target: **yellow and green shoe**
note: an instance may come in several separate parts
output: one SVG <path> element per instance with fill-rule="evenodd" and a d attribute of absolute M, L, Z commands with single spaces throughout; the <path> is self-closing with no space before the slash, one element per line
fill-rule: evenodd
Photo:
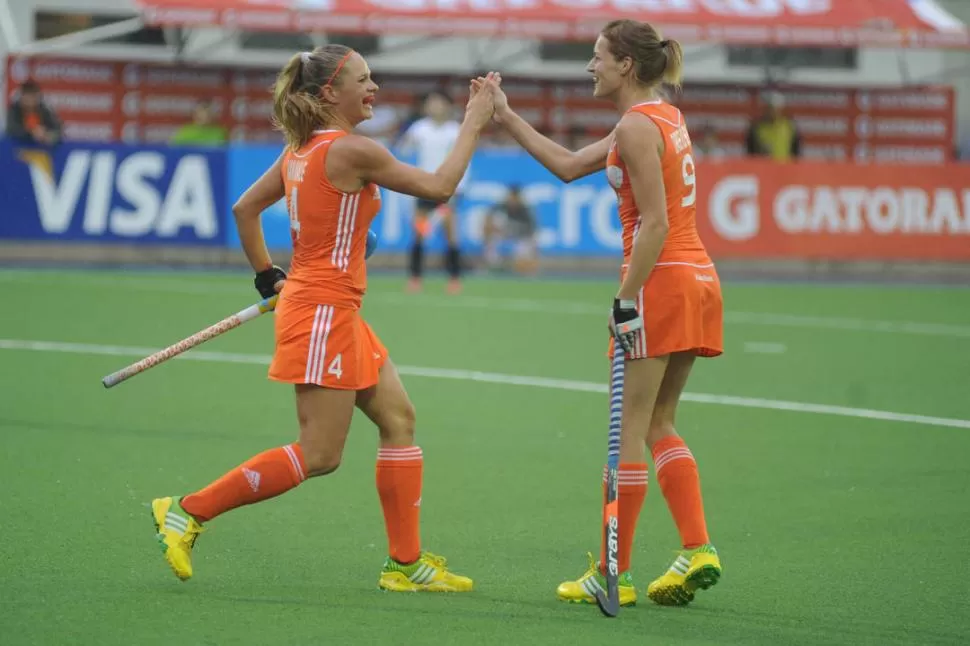
<path fill-rule="evenodd" d="M 381 589 L 392 591 L 406 591 L 415 592 L 419 591 L 440 592 L 465 592 L 473 590 L 473 581 L 469 578 L 448 571 L 446 559 L 428 552 L 423 552 L 417 561 L 409 564 L 402 564 L 388 557 L 383 566 L 378 584 Z"/>
<path fill-rule="evenodd" d="M 707 590 L 717 583 L 721 575 L 722 569 L 719 557 L 713 545 L 707 544 L 690 550 L 681 551 L 667 572 L 649 584 L 647 591 L 647 597 L 659 605 L 674 606 L 684 606 L 693 601 L 697 590 Z"/>
<path fill-rule="evenodd" d="M 191 560 L 191 552 L 198 535 L 204 531 L 203 526 L 181 508 L 178 499 L 170 497 L 156 499 L 152 501 L 152 515 L 156 533 L 156 538 L 160 545 L 166 561 L 179 579 L 185 581 L 192 577 L 193 571 Z"/>
<path fill-rule="evenodd" d="M 579 579 L 562 582 L 557 589 L 557 596 L 561 600 L 573 603 L 596 603 L 595 595 L 599 591 L 606 592 L 606 578 L 600 573 L 598 564 L 594 559 L 591 553 L 588 553 L 589 568 Z M 636 604 L 637 594 L 630 572 L 623 572 L 618 579 L 618 593 L 621 606 L 631 606 Z"/>

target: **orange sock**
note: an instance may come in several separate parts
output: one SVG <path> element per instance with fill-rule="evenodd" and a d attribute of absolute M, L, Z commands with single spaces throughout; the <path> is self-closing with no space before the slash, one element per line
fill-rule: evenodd
<path fill-rule="evenodd" d="M 416 446 L 410 447 L 388 447 L 379 449 L 376 467 L 376 483 L 382 507 L 388 540 L 390 557 L 399 563 L 412 563 L 420 557 L 420 508 L 422 492 L 423 459 L 422 450 Z"/>
<path fill-rule="evenodd" d="M 255 456 L 196 493 L 183 497 L 180 502 L 182 509 L 201 522 L 206 522 L 232 509 L 257 502 L 277 496 L 295 487 L 305 480 L 306 471 L 301 447 L 297 442 L 289 445 L 272 449 Z"/>
<path fill-rule="evenodd" d="M 620 573 L 628 571 L 630 567 L 631 554 L 638 518 L 647 493 L 648 472 L 646 463 L 623 463 L 618 466 L 618 561 Z M 606 552 L 605 535 L 600 554 L 601 573 L 605 574 Z M 604 493 L 606 484 L 607 472 L 604 467 Z"/>
<path fill-rule="evenodd" d="M 681 537 L 683 549 L 693 549 L 709 542 L 697 466 L 692 454 L 680 436 L 669 436 L 656 443 L 652 449 L 656 476 Z"/>

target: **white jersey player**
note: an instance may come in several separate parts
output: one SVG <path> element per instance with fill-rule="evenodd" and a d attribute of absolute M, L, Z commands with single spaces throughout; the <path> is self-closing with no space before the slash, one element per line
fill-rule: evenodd
<path fill-rule="evenodd" d="M 401 140 L 401 146 L 404 151 L 415 151 L 417 156 L 416 163 L 419 168 L 433 172 L 447 156 L 456 141 L 460 125 L 452 116 L 453 106 L 451 99 L 441 91 L 433 91 L 426 97 L 423 107 L 424 117 L 413 123 L 404 134 Z M 424 239 L 430 232 L 433 224 L 431 216 L 439 217 L 443 225 L 447 243 L 445 263 L 449 276 L 448 289 L 452 294 L 460 291 L 460 256 L 457 217 L 457 203 L 463 189 L 467 186 L 468 176 L 467 171 L 450 203 L 441 203 L 420 199 L 416 202 L 414 222 L 414 238 L 410 258 L 410 277 L 408 285 L 410 291 L 420 291 L 424 261 Z"/>

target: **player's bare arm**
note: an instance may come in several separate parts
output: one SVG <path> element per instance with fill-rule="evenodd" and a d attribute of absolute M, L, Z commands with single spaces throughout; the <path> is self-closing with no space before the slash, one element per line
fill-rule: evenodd
<path fill-rule="evenodd" d="M 390 190 L 428 200 L 445 201 L 450 198 L 457 186 L 460 174 L 448 172 L 448 159 L 436 173 L 429 173 L 398 160 L 381 144 L 365 137 L 349 135 L 334 143 L 328 159 L 328 174 L 335 185 L 343 190 L 350 181 L 357 185 L 351 190 L 357 190 L 366 183 L 373 182 Z M 347 170 L 330 173 L 330 164 Z M 341 177 L 353 174 L 353 179 Z"/>
<path fill-rule="evenodd" d="M 661 132 L 648 117 L 631 112 L 622 118 L 615 131 L 619 154 L 627 169 L 633 194 L 640 216 L 640 227 L 635 239 L 628 270 L 617 295 L 618 299 L 633 301 L 651 273 L 663 247 L 668 230 L 666 199 L 661 159 L 664 148 Z"/>
<path fill-rule="evenodd" d="M 500 122 L 526 151 L 561 180 L 567 183 L 604 169 L 610 144 L 610 135 L 577 151 L 571 151 L 535 130 L 527 121 L 509 108 L 499 118 Z"/>
<path fill-rule="evenodd" d="M 272 267 L 272 261 L 266 245 L 260 222 L 260 215 L 264 210 L 284 197 L 284 185 L 281 172 L 282 154 L 271 167 L 267 169 L 259 179 L 249 187 L 236 202 L 232 209 L 243 249 L 251 265 L 257 273 Z"/>
<path fill-rule="evenodd" d="M 577 151 L 571 151 L 535 130 L 526 120 L 512 110 L 505 95 L 498 86 L 501 80 L 500 74 L 495 76 L 495 121 L 503 126 L 526 151 L 561 180 L 567 183 L 605 169 L 612 134 Z M 480 78 L 473 81 L 473 91 L 478 91 L 486 81 Z"/>
<path fill-rule="evenodd" d="M 493 92 L 489 89 L 470 98 L 458 137 L 447 158 L 433 174 L 397 160 L 383 145 L 366 138 L 353 135 L 345 137 L 334 143 L 331 152 L 334 167 L 355 169 L 359 184 L 372 182 L 396 192 L 438 202 L 445 202 L 452 197 L 470 162 L 482 130 L 492 117 L 493 109 Z M 332 175 L 331 180 L 338 184 L 339 178 Z"/>

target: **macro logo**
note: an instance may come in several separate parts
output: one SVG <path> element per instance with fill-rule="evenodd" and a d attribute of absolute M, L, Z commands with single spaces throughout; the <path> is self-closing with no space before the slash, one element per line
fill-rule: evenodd
<path fill-rule="evenodd" d="M 165 239 L 187 236 L 198 239 L 213 239 L 219 235 L 218 216 L 208 160 L 204 155 L 190 154 L 177 158 L 153 151 L 139 151 L 127 154 L 113 150 L 76 149 L 69 152 L 59 173 L 50 154 L 46 151 L 22 150 L 16 156 L 27 165 L 40 225 L 44 233 L 53 235 L 73 233 L 72 229 L 85 238 L 110 237 L 134 239 L 149 236 Z M 80 231 L 71 225 L 80 221 Z"/>

